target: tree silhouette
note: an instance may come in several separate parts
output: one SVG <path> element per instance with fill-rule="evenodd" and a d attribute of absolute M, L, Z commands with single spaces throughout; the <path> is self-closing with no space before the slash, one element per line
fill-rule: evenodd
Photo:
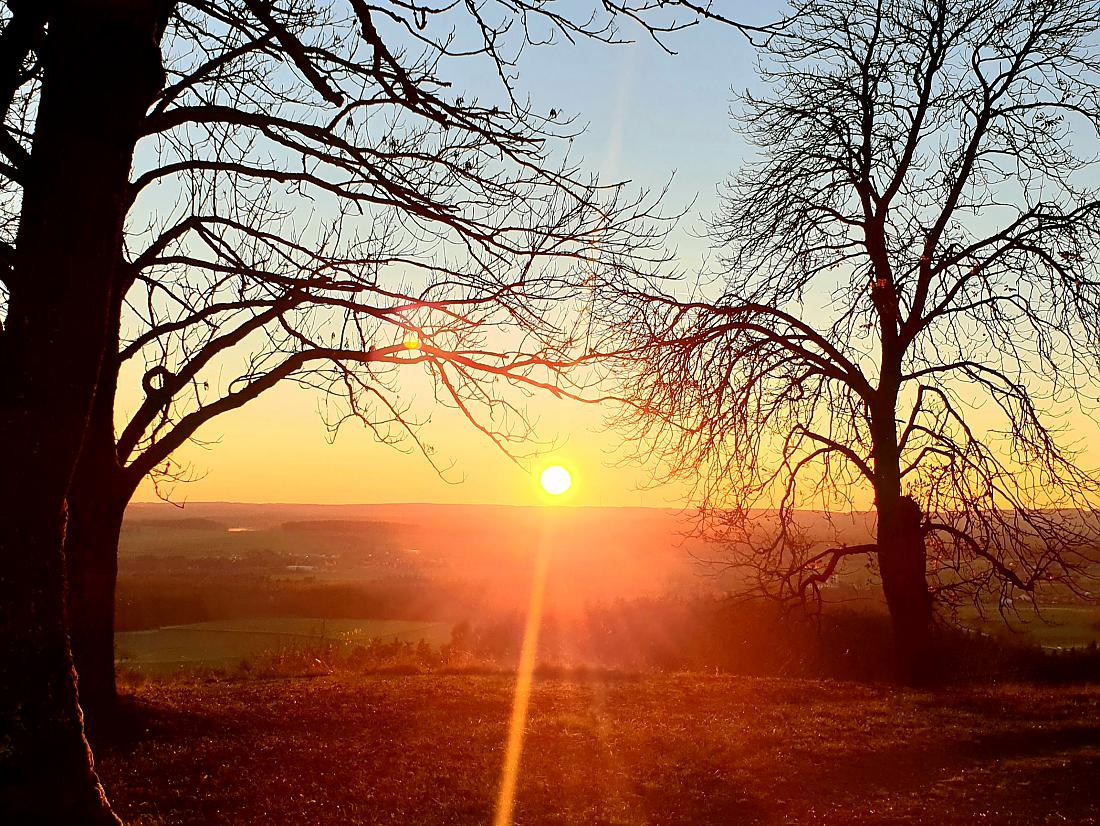
<path fill-rule="evenodd" d="M 818 0 L 794 4 L 792 23 L 766 47 L 760 69 L 765 91 L 746 94 L 737 115 L 757 156 L 730 180 L 710 230 L 721 251 L 721 295 L 688 298 L 659 283 L 607 290 L 608 347 L 619 351 L 626 406 L 620 420 L 640 441 L 640 451 L 663 458 L 665 477 L 697 477 L 704 506 L 703 530 L 727 543 L 731 565 L 748 569 L 754 590 L 796 604 L 820 600 L 822 584 L 863 558 L 877 566 L 906 678 L 927 676 L 934 604 L 1012 607 L 1056 586 L 1078 591 L 1089 569 L 1088 551 L 1096 536 L 1097 476 L 1080 467 L 1060 417 L 1094 396 L 1100 313 L 1100 199 L 1083 181 L 1093 169 L 1083 148 L 1100 128 L 1100 54 L 1096 50 L 1100 5 L 1039 0 L 924 2 Z M 877 522 L 874 544 L 823 544 L 808 536 L 799 509 L 842 512 L 873 499 Z"/>
<path fill-rule="evenodd" d="M 582 37 L 617 43 L 616 19 L 628 18 L 654 37 L 680 28 L 669 7 L 687 14 L 684 25 L 715 14 L 691 3 L 611 2 L 572 5 L 516 0 L 454 5 L 283 0 L 8 0 L 0 36 L 1 152 L 4 314 L 0 345 L 0 456 L 0 581 L 4 674 L 0 687 L 0 812 L 6 822 L 116 822 L 96 778 L 82 730 L 64 611 L 66 503 L 72 493 L 74 525 L 68 539 L 77 580 L 90 568 L 113 582 L 113 574 L 80 557 L 81 494 L 131 484 L 95 468 L 150 470 L 202 422 L 284 378 L 341 388 L 350 412 L 378 425 L 378 410 L 403 425 L 402 412 L 378 382 L 378 370 L 404 359 L 430 369 L 441 392 L 492 435 L 514 432 L 500 420 L 508 402 L 494 395 L 492 377 L 553 386 L 556 351 L 541 342 L 554 323 L 542 313 L 586 268 L 626 263 L 648 236 L 635 221 L 646 211 L 584 178 L 546 144 L 569 133 L 556 112 L 535 112 L 512 92 L 515 67 L 524 47 Z M 110 433 L 119 364 L 144 359 L 145 401 L 116 441 Z M 466 97 L 449 85 L 448 73 L 461 60 L 489 68 L 501 81 L 492 101 Z M 200 373 L 217 365 L 237 343 L 253 355 L 232 384 L 213 386 Z M 416 330 L 422 345 L 411 358 L 397 348 L 392 330 Z M 516 345 L 484 328 L 501 323 L 528 337 Z M 131 338 L 120 338 L 121 324 L 145 325 Z"/>

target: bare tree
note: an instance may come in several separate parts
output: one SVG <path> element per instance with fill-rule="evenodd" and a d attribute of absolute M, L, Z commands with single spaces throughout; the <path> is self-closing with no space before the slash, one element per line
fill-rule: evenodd
<path fill-rule="evenodd" d="M 1005 607 L 1035 599 L 1047 586 L 1080 590 L 1096 535 L 1097 476 L 1080 467 L 1060 417 L 1094 398 L 1100 309 L 1100 199 L 1082 180 L 1095 169 L 1085 148 L 1100 128 L 1100 5 L 1049 0 L 859 0 L 795 2 L 791 26 L 770 42 L 760 66 L 764 92 L 745 95 L 737 114 L 758 156 L 731 179 L 711 231 L 721 250 L 721 294 L 699 287 L 690 299 L 659 283 L 608 291 L 609 348 L 619 350 L 627 405 L 621 418 L 646 451 L 664 458 L 664 475 L 698 479 L 707 530 L 727 543 L 732 564 L 746 567 L 757 590 L 782 601 L 814 601 L 824 583 L 861 557 L 877 566 L 907 678 L 926 676 L 935 603 Z M 873 498 L 878 526 L 873 544 L 831 546 L 806 535 L 798 510 L 847 511 Z"/>
<path fill-rule="evenodd" d="M 504 433 L 487 377 L 502 375 L 553 387 L 553 353 L 539 344 L 500 344 L 481 326 L 503 320 L 524 332 L 546 331 L 540 314 L 590 260 L 609 266 L 633 208 L 585 179 L 545 145 L 561 133 L 554 111 L 535 112 L 513 94 L 514 67 L 525 46 L 581 37 L 618 42 L 615 20 L 627 17 L 654 37 L 680 28 L 666 4 L 646 0 L 573 5 L 515 0 L 453 5 L 281 0 L 8 0 L 0 33 L 0 55 L 3 326 L 0 336 L 0 527 L 0 576 L 4 677 L 0 682 L 0 812 L 6 822 L 116 823 L 96 778 L 83 734 L 64 611 L 66 499 L 105 478 L 77 471 L 78 458 L 146 471 L 219 409 L 230 409 L 282 377 L 343 387 L 351 411 L 375 420 L 365 401 L 388 408 L 376 372 L 401 357 L 385 330 L 414 328 L 422 337 L 417 356 L 456 405 L 482 402 L 489 432 Z M 146 359 L 146 402 L 116 440 L 108 434 L 118 365 L 127 358 Z M 451 88 L 446 74 L 457 60 L 490 65 L 501 81 L 493 99 L 480 102 Z M 233 384 L 209 390 L 199 373 L 223 356 L 235 337 L 256 356 Z M 182 199 L 144 213 L 142 202 L 171 191 Z M 714 14 L 689 2 L 676 2 L 688 22 Z M 118 334 L 126 317 L 147 325 L 131 337 Z M 359 236 L 337 218 L 363 215 Z M 303 220 L 306 200 L 315 199 L 316 223 Z"/>

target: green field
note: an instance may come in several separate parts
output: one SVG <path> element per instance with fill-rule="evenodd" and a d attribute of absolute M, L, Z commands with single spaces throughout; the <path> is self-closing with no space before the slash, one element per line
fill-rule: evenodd
<path fill-rule="evenodd" d="M 116 634 L 116 659 L 121 668 L 148 675 L 180 670 L 213 668 L 227 670 L 288 650 L 313 650 L 335 645 L 350 649 L 371 641 L 416 643 L 422 640 L 434 646 L 448 642 L 452 630 L 449 624 L 401 620 L 277 618 L 263 617 L 187 624 L 140 631 L 120 632 Z"/>
<path fill-rule="evenodd" d="M 1100 605 L 1054 605 L 1042 607 L 1041 617 L 1010 618 L 1008 624 L 995 614 L 984 619 L 964 618 L 965 625 L 1002 640 L 1037 644 L 1049 649 L 1065 649 L 1085 647 L 1095 642 L 1100 643 Z"/>

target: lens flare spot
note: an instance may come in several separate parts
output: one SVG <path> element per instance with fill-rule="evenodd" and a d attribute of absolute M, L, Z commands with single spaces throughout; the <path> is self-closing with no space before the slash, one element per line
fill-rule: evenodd
<path fill-rule="evenodd" d="M 564 493 L 571 487 L 572 479 L 570 472 L 561 465 L 552 465 L 543 470 L 540 476 L 540 483 L 542 487 L 548 494 L 555 495 L 560 495 Z"/>

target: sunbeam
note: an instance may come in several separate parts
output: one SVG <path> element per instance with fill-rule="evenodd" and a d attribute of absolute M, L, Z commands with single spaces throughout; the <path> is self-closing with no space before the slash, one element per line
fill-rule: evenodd
<path fill-rule="evenodd" d="M 506 749 L 494 822 L 494 826 L 511 826 L 529 702 L 537 651 L 551 550 L 551 545 L 547 532 L 543 530 L 538 549 L 531 594 L 518 668 Z"/>

